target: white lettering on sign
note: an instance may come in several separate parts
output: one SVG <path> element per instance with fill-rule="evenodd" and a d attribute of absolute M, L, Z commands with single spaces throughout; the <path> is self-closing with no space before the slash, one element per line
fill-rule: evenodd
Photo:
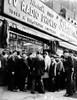
<path fill-rule="evenodd" d="M 8 3 L 11 4 L 12 4 L 12 0 L 8 0 Z"/>
<path fill-rule="evenodd" d="M 70 35 L 71 31 L 70 27 L 65 25 L 68 25 L 65 23 L 66 22 L 61 19 L 60 21 L 60 25 L 59 29 L 64 32 Z"/>
<path fill-rule="evenodd" d="M 18 0 L 8 0 L 8 3 L 12 5 L 12 3 L 14 7 L 16 7 L 18 2 Z"/>
<path fill-rule="evenodd" d="M 44 13 L 44 6 L 42 5 L 41 7 L 38 3 L 37 0 L 30 0 L 30 4 L 32 5 Z"/>
<path fill-rule="evenodd" d="M 51 35 L 55 36 L 59 38 L 67 41 L 76 45 L 77 45 L 77 31 L 76 27 L 75 27 L 64 19 L 51 9 L 49 8 L 43 3 L 39 0 L 4 0 L 4 13 L 14 18 L 16 18 L 16 19 L 28 24 L 40 29 L 50 34 Z"/>
<path fill-rule="evenodd" d="M 21 11 L 22 11 L 27 14 L 35 18 L 36 19 L 38 19 L 39 15 L 39 13 L 34 9 L 32 9 L 32 7 L 28 5 L 26 5 L 24 1 L 21 3 Z"/>
<path fill-rule="evenodd" d="M 67 23 L 65 23 L 67 22 L 62 19 L 60 19 L 60 24 L 59 28 L 62 32 L 67 33 L 67 35 L 71 36 L 77 39 L 76 31 L 75 30 L 75 26 L 74 28 L 71 24 Z"/>
<path fill-rule="evenodd" d="M 50 19 L 52 18 L 49 18 L 46 16 L 42 14 L 41 17 L 41 22 L 42 22 L 46 24 L 51 27 L 55 28 L 56 29 L 57 24 L 53 22 L 54 21 Z"/>

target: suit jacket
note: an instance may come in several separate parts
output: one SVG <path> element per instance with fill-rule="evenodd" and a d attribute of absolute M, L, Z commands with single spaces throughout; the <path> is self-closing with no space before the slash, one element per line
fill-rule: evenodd
<path fill-rule="evenodd" d="M 73 57 L 74 65 L 74 70 L 77 74 L 77 57 Z"/>
<path fill-rule="evenodd" d="M 73 61 L 71 57 L 72 56 L 68 56 L 65 60 L 64 65 L 65 70 L 68 70 L 73 68 Z"/>
<path fill-rule="evenodd" d="M 37 58 L 36 57 L 33 63 L 33 70 L 32 75 L 42 76 L 44 74 L 45 64 L 44 60 Z"/>
<path fill-rule="evenodd" d="M 16 66 L 15 59 L 14 61 L 12 57 L 11 57 L 9 58 L 8 59 L 8 71 L 11 75 L 13 71 L 14 72 L 15 72 L 15 68 Z"/>

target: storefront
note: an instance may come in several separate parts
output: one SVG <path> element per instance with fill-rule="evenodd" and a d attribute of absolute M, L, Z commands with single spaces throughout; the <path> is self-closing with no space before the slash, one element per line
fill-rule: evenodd
<path fill-rule="evenodd" d="M 15 50 L 15 49 L 29 53 L 30 52 L 36 52 L 38 50 L 42 52 L 43 52 L 44 49 L 50 49 L 54 46 L 56 46 L 55 42 L 56 44 L 58 41 L 58 45 L 56 49 L 55 48 L 55 53 L 58 53 L 60 56 L 62 53 L 64 48 L 70 49 L 76 51 L 77 49 L 77 28 L 72 25 L 63 18 L 60 16 L 55 12 L 51 9 L 49 8 L 39 0 L 35 1 L 37 0 L 4 0 L 4 4 L 2 14 L 0 17 L 1 20 L 6 20 L 8 24 L 7 25 L 7 44 L 8 44 L 6 49 Z"/>
<path fill-rule="evenodd" d="M 53 40 L 53 37 L 50 36 L 41 32 L 36 30 L 29 27 L 16 22 L 10 19 L 3 17 L 2 16 L 3 20 L 5 19 L 6 20 L 8 24 L 7 25 L 8 29 L 7 27 L 7 47 L 3 49 L 5 49 L 7 51 L 11 50 L 11 51 L 15 50 L 19 50 L 19 51 L 27 53 L 27 54 L 37 52 L 35 51 L 40 51 L 42 53 L 44 49 L 49 49 L 50 47 L 48 43 L 49 43 L 49 39 L 52 40 Z"/>
<path fill-rule="evenodd" d="M 29 54 L 29 53 L 38 51 L 38 49 L 41 53 L 43 50 L 43 43 L 33 38 L 32 38 L 25 36 L 21 35 L 18 33 L 17 33 L 10 31 L 9 34 L 10 35 L 9 38 L 9 42 L 10 42 L 8 46 L 12 52 L 12 50 L 17 50 L 22 51 Z"/>

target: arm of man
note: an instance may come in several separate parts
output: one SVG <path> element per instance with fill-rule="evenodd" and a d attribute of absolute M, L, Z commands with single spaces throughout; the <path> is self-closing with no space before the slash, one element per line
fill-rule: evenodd
<path fill-rule="evenodd" d="M 69 66 L 72 70 L 73 71 L 74 71 L 73 62 L 72 58 L 69 56 L 68 58 Z"/>

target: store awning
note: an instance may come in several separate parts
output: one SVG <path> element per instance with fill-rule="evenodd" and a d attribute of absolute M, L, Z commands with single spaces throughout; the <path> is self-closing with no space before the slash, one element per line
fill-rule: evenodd
<path fill-rule="evenodd" d="M 72 50 L 77 51 L 77 46 L 75 46 L 69 43 L 62 41 L 60 43 L 59 41 L 59 46 L 61 46 L 68 49 Z"/>

